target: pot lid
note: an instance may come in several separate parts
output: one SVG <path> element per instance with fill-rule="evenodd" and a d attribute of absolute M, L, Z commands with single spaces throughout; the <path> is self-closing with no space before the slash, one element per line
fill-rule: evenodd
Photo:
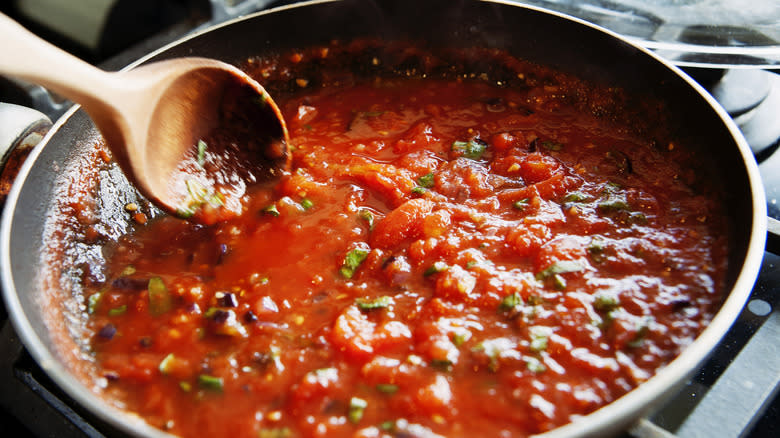
<path fill-rule="evenodd" d="M 680 66 L 733 68 L 744 67 L 780 68 L 780 2 L 775 0 L 689 0 L 524 0 L 518 2 L 541 7 L 574 16 L 607 28 L 635 41 Z"/>

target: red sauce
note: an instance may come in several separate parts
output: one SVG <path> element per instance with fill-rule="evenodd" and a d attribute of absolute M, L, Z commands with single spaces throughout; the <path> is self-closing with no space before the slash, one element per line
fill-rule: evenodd
<path fill-rule="evenodd" d="M 721 297 L 723 241 L 716 201 L 691 189 L 677 160 L 684 154 L 675 143 L 658 144 L 555 98 L 566 91 L 547 86 L 507 89 L 476 80 L 383 79 L 304 90 L 278 101 L 285 114 L 293 147 L 293 169 L 271 195 L 263 192 L 245 200 L 244 215 L 206 228 L 169 217 L 154 219 L 109 247 L 108 280 L 90 293 L 93 356 L 107 377 L 107 393 L 156 426 L 184 436 L 267 437 L 308 436 L 525 436 L 554 428 L 609 403 L 648 379 L 690 343 L 708 321 Z"/>

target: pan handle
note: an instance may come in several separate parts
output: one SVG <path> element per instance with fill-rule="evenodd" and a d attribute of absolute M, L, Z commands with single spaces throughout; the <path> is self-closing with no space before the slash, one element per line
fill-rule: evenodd
<path fill-rule="evenodd" d="M 0 129 L 0 207 L 4 204 L 5 200 L 22 164 L 33 147 L 40 142 L 53 124 L 47 116 L 35 110 L 22 106 L 0 102 L 0 121 L 2 121 L 2 129 Z"/>

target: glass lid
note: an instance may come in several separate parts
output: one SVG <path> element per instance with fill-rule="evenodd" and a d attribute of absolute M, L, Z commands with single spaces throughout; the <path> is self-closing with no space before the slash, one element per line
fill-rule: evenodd
<path fill-rule="evenodd" d="M 625 36 L 652 50 L 680 66 L 737 68 L 744 67 L 780 68 L 780 0 L 539 0 L 513 0 L 520 3 L 541 7 L 571 15 L 602 26 Z"/>

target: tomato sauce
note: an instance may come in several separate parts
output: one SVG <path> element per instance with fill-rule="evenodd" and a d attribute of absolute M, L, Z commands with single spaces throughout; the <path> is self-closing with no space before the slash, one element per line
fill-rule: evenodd
<path fill-rule="evenodd" d="M 550 430 L 606 405 L 650 378 L 698 335 L 721 301 L 725 243 L 719 203 L 690 180 L 683 147 L 673 142 L 661 143 L 559 98 L 571 92 L 548 84 L 513 89 L 475 78 L 425 78 L 413 76 L 342 80 L 320 87 L 298 82 L 299 90 L 277 98 L 287 121 L 293 148 L 292 171 L 272 189 L 246 197 L 241 216 L 206 227 L 163 215 L 107 246 L 106 282 L 88 287 L 92 353 L 106 380 L 106 394 L 156 427 L 184 436 L 240 437 L 523 436 Z"/>

